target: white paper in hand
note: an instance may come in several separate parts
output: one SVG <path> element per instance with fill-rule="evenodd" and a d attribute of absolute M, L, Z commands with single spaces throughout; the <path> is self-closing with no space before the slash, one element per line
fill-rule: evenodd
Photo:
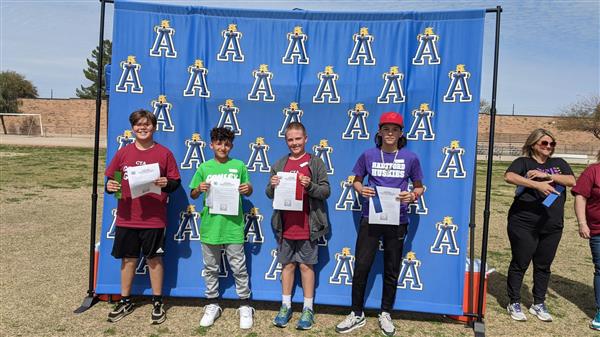
<path fill-rule="evenodd" d="M 297 211 L 302 211 L 303 205 L 303 200 L 296 200 L 297 177 L 297 173 L 283 172 L 278 172 L 277 174 L 280 178 L 280 183 L 276 186 L 274 191 L 273 208 L 278 210 Z"/>
<path fill-rule="evenodd" d="M 399 225 L 400 217 L 400 202 L 397 198 L 402 189 L 388 187 L 376 186 L 379 198 L 382 208 L 382 212 L 376 213 L 372 198 L 369 201 L 369 224 Z"/>
<path fill-rule="evenodd" d="M 239 211 L 240 196 L 239 191 L 240 179 L 220 176 L 213 176 L 210 183 L 209 195 L 206 197 L 210 199 L 209 214 L 233 215 L 238 215 Z"/>
<path fill-rule="evenodd" d="M 161 194 L 161 188 L 155 185 L 154 181 L 160 177 L 160 169 L 158 163 L 148 164 L 149 165 L 132 166 L 128 167 L 126 171 L 132 199 L 142 196 L 149 193 Z"/>

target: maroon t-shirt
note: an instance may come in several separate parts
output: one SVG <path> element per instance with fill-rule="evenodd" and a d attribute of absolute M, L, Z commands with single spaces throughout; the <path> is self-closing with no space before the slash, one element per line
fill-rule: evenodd
<path fill-rule="evenodd" d="M 306 189 L 300 185 L 303 192 L 303 211 L 282 211 L 283 227 L 283 237 L 290 240 L 307 240 L 310 238 L 309 221 L 309 198 Z M 306 152 L 303 156 L 296 160 L 288 159 L 284 167 L 284 172 L 295 172 L 299 175 L 311 176 L 309 165 L 310 155 Z"/>
<path fill-rule="evenodd" d="M 581 176 L 577 179 L 576 184 L 572 189 L 572 193 L 581 195 L 587 199 L 586 204 L 586 218 L 590 231 L 590 235 L 593 236 L 600 235 L 600 162 L 589 166 L 582 172 Z"/>
<path fill-rule="evenodd" d="M 105 171 L 105 176 L 112 179 L 116 170 L 123 172 L 123 178 L 121 184 L 122 197 L 118 202 L 116 225 L 121 227 L 140 228 L 164 228 L 167 222 L 166 215 L 167 193 L 163 192 L 159 195 L 150 193 L 134 199 L 131 198 L 131 193 L 126 172 L 128 167 L 158 163 L 160 170 L 160 176 L 173 180 L 180 179 L 179 173 L 175 159 L 172 153 L 165 147 L 157 143 L 149 149 L 145 150 L 141 150 L 136 147 L 135 142 L 120 149 L 115 155 Z"/>

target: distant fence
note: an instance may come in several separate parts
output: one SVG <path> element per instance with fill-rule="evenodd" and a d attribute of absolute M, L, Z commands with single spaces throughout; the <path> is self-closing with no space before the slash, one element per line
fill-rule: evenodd
<path fill-rule="evenodd" d="M 44 131 L 42 123 L 42 119 L 40 114 L 0 114 L 0 131 L 4 134 L 29 135 L 42 136 L 44 135 Z"/>
<path fill-rule="evenodd" d="M 567 144 L 558 144 L 555 150 L 555 153 L 569 154 L 582 155 L 595 156 L 600 146 L 600 141 L 593 144 L 577 144 L 573 145 Z M 522 152 L 521 151 L 524 141 L 516 143 L 495 142 L 493 150 L 494 156 L 520 156 Z M 478 142 L 477 147 L 477 155 L 488 155 L 488 142 Z"/>
<path fill-rule="evenodd" d="M 89 127 L 60 125 L 60 126 L 49 124 L 51 125 L 40 125 L 40 118 L 33 116 L 3 116 L 4 122 L 2 127 L 0 123 L 0 132 L 3 134 L 15 135 L 36 136 L 72 137 L 94 137 L 94 127 Z M 101 132 L 105 133 L 107 131 L 102 129 Z"/>

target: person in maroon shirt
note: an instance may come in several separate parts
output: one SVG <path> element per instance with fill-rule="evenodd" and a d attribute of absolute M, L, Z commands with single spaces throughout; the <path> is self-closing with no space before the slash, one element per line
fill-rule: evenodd
<path fill-rule="evenodd" d="M 314 323 L 314 312 L 313 308 L 315 276 L 313 266 L 318 262 L 318 239 L 329 232 L 329 224 L 325 207 L 325 200 L 330 196 L 330 187 L 324 162 L 319 158 L 306 152 L 307 137 L 305 127 L 300 122 L 291 122 L 286 129 L 285 138 L 290 153 L 277 161 L 271 168 L 271 177 L 266 189 L 266 193 L 269 198 L 274 198 L 274 189 L 281 182 L 277 172 L 288 172 L 297 173 L 297 181 L 296 200 L 303 199 L 302 211 L 273 210 L 272 225 L 276 232 L 278 243 L 277 253 L 278 261 L 283 266 L 281 275 L 282 287 L 282 305 L 278 314 L 273 321 L 274 325 L 282 328 L 287 326 L 292 315 L 291 300 L 296 269 L 299 264 L 304 296 L 304 302 L 302 314 L 296 328 L 300 330 L 306 330 L 311 329 Z"/>
<path fill-rule="evenodd" d="M 579 234 L 581 238 L 589 239 L 595 270 L 594 275 L 594 287 L 596 306 L 597 310 L 594 318 L 590 323 L 590 328 L 596 330 L 600 330 L 600 150 L 597 155 L 597 162 L 588 166 L 577 180 L 575 187 L 571 191 L 575 198 L 574 208 L 579 225 Z"/>
<path fill-rule="evenodd" d="M 175 159 L 170 150 L 154 141 L 153 136 L 156 129 L 157 120 L 154 114 L 146 110 L 139 110 L 132 113 L 129 118 L 135 136 L 135 142 L 120 149 L 115 155 L 104 173 L 107 178 L 106 192 L 111 194 L 121 190 L 121 196 L 118 201 L 115 236 L 112 253 L 115 258 L 121 259 L 121 294 L 122 298 L 108 316 L 108 321 L 117 322 L 135 309 L 130 297 L 131 290 L 140 251 L 146 258 L 146 262 L 149 268 L 153 296 L 152 300 L 153 306 L 151 317 L 153 324 L 160 324 L 166 320 L 166 314 L 162 304 L 163 265 L 162 256 L 164 252 L 164 238 L 167 221 L 166 216 L 167 194 L 176 190 L 180 184 L 180 176 Z M 133 199 L 128 180 L 127 168 L 158 163 L 161 176 L 153 183 L 162 189 L 160 194 L 149 193 Z M 117 171 L 122 173 L 121 183 L 114 179 Z"/>

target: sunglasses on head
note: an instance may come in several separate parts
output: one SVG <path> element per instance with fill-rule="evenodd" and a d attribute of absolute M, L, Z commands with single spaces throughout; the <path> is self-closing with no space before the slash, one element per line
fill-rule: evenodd
<path fill-rule="evenodd" d="M 556 146 L 556 142 L 554 141 L 549 142 L 545 140 L 543 142 L 542 140 L 539 144 L 543 146 L 548 146 L 548 145 L 552 147 L 555 147 Z"/>

